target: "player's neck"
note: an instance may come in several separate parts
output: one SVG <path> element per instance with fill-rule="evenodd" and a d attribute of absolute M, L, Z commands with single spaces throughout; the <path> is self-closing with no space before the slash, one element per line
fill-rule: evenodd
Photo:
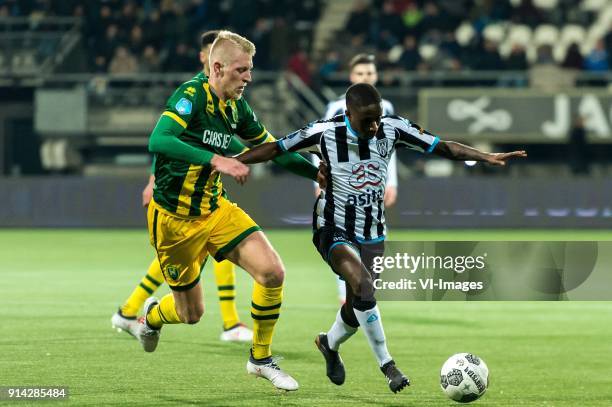
<path fill-rule="evenodd" d="M 222 93 L 217 90 L 219 85 L 213 78 L 209 78 L 209 83 L 211 91 L 224 103 L 225 103 L 231 98 L 228 98 L 224 97 Z"/>

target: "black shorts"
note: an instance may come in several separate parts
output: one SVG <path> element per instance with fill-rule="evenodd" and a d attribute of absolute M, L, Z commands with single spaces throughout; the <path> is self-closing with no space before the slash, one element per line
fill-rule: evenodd
<path fill-rule="evenodd" d="M 329 262 L 329 255 L 332 249 L 337 246 L 343 244 L 351 246 L 359 255 L 367 270 L 372 274 L 371 269 L 374 257 L 381 256 L 384 254 L 384 241 L 369 243 L 360 242 L 354 237 L 349 236 L 345 231 L 335 227 L 325 226 L 313 232 L 313 243 L 324 261 L 331 265 Z"/>

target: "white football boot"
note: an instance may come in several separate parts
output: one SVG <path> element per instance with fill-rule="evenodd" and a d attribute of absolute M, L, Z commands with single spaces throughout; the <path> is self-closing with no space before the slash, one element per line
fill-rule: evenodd
<path fill-rule="evenodd" d="M 144 315 L 138 319 L 139 324 L 137 334 L 136 336 L 146 352 L 153 352 L 156 348 L 159 340 L 160 334 L 160 329 L 151 329 L 146 322 L 146 317 L 152 308 L 160 302 L 154 297 L 149 297 L 145 302 L 143 307 L 144 309 Z"/>
<path fill-rule="evenodd" d="M 240 323 L 229 329 L 222 332 L 220 336 L 220 340 L 226 342 L 251 342 L 253 338 L 253 331 L 243 324 Z"/>
<path fill-rule="evenodd" d="M 280 368 L 276 361 L 280 359 L 267 358 L 261 361 L 256 360 L 251 356 L 248 361 L 246 367 L 248 373 L 268 380 L 277 388 L 282 390 L 291 391 L 298 390 L 299 386 L 296 380 L 294 379 Z"/>
<path fill-rule="evenodd" d="M 111 322 L 112 328 L 117 330 L 117 332 L 125 332 L 135 337 L 137 336 L 138 329 L 139 325 L 138 321 L 136 317 L 126 317 L 122 315 L 120 310 L 112 315 Z"/>

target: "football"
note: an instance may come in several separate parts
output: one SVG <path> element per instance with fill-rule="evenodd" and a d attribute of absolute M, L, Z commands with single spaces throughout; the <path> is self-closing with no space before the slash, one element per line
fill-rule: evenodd
<path fill-rule="evenodd" d="M 485 392 L 488 386 L 489 381 L 488 377 L 489 373 L 488 367 L 482 359 L 473 354 L 467 353 L 459 353 L 452 356 L 443 364 L 440 374 L 440 385 L 445 394 L 450 398 L 458 402 L 467 403 L 479 399 Z"/>

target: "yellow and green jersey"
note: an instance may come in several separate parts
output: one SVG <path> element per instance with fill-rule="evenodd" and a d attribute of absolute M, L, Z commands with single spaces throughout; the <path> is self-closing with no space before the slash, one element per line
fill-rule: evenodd
<path fill-rule="evenodd" d="M 274 139 L 259 121 L 244 98 L 225 102 L 219 99 L 210 86 L 206 76 L 200 73 L 191 80 L 182 84 L 168 100 L 163 113 L 151 136 L 149 149 L 156 154 L 154 168 L 155 181 L 154 200 L 167 211 L 183 216 L 205 216 L 216 209 L 219 196 L 224 192 L 219 173 L 212 171 L 210 160 L 214 154 L 225 156 L 232 156 L 242 152 L 246 147 L 236 139 L 236 135 L 252 144 L 260 144 Z"/>

